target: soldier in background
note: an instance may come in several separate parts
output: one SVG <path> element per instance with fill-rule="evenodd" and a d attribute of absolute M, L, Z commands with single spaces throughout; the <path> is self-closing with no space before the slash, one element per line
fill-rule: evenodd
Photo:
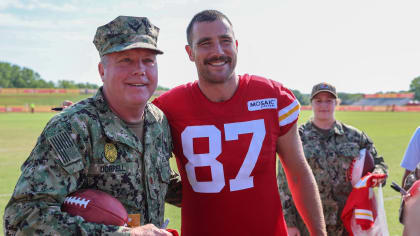
<path fill-rule="evenodd" d="M 32 103 L 30 105 L 30 112 L 33 113 L 35 112 L 35 105 L 36 104 Z"/>
<path fill-rule="evenodd" d="M 350 181 L 350 173 L 353 160 L 359 156 L 359 151 L 364 148 L 369 151 L 374 160 L 375 167 L 373 172 L 381 183 L 386 180 L 381 176 L 387 173 L 387 168 L 382 157 L 378 155 L 371 139 L 364 133 L 355 128 L 336 120 L 335 117 L 335 108 L 338 104 L 338 98 L 335 87 L 327 83 L 320 83 L 313 87 L 311 95 L 311 103 L 314 117 L 306 123 L 300 126 L 299 131 L 306 159 L 310 166 L 317 182 L 320 193 L 328 235 L 348 235 L 340 218 L 343 209 L 346 203 L 348 197 L 352 190 L 352 185 Z M 297 212 L 287 184 L 283 181 L 285 173 L 279 164 L 278 183 L 286 221 L 290 236 L 301 235 L 309 235 L 304 224 Z"/>
<path fill-rule="evenodd" d="M 157 87 L 157 54 L 163 54 L 157 47 L 158 28 L 151 23 L 147 18 L 120 16 L 109 23 L 98 28 L 93 42 L 100 53 L 101 60 L 98 67 L 103 84 L 95 96 L 73 105 L 51 119 L 46 126 L 30 155 L 21 168 L 22 172 L 4 214 L 4 235 L 166 235 L 171 235 L 166 231 L 158 228 L 163 224 L 164 202 L 169 183 L 178 183 L 178 179 L 172 173 L 169 164 L 172 148 L 168 123 L 162 112 L 148 101 Z M 132 228 L 97 224 L 85 222 L 81 217 L 73 217 L 61 211 L 60 207 L 67 195 L 78 190 L 87 188 L 97 189 L 109 193 L 121 201 L 132 219 L 139 219 L 139 226 Z"/>

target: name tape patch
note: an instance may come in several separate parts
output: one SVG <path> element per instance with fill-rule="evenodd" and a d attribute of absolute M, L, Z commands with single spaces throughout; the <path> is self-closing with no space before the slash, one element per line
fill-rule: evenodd
<path fill-rule="evenodd" d="M 267 109 L 277 109 L 277 98 L 267 98 L 265 99 L 264 99 L 248 101 L 248 109 L 249 111 L 253 111 Z"/>

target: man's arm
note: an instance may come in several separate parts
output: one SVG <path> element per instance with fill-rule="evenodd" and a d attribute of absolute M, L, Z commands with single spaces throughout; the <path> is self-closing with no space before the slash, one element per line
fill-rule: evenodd
<path fill-rule="evenodd" d="M 93 235 L 143 235 L 169 235 L 165 231 L 157 229 L 155 226 L 147 225 L 131 229 L 127 227 L 106 225 L 86 222 L 80 217 L 73 217 L 66 213 L 61 211 L 61 205 L 67 195 L 85 186 L 84 185 L 86 171 L 89 167 L 88 163 L 83 161 L 88 155 L 86 150 L 90 149 L 87 142 L 71 142 L 70 139 L 66 139 L 66 147 L 65 151 L 72 151 L 71 161 L 65 165 L 59 160 L 58 155 L 51 143 L 61 141 L 56 139 L 48 139 L 49 135 L 61 134 L 61 137 L 66 135 L 59 126 L 64 122 L 56 120 L 49 124 L 39 138 L 35 147 L 22 167 L 22 173 L 16 185 L 13 195 L 6 207 L 3 220 L 4 235 Z M 86 136 L 86 133 L 80 132 L 81 139 Z M 80 126 L 77 130 L 83 130 Z M 72 138 L 77 136 L 68 135 Z"/>
<path fill-rule="evenodd" d="M 285 172 L 279 160 L 278 170 L 278 174 L 277 177 L 278 187 L 281 199 L 284 217 L 287 225 L 289 227 L 293 227 L 297 226 L 297 222 L 298 218 L 299 218 L 298 213 L 292 198 L 288 184 L 286 179 L 287 179 Z"/>
<path fill-rule="evenodd" d="M 306 224 L 311 235 L 326 235 L 326 229 L 319 192 L 312 172 L 304 157 L 302 146 L 297 130 L 297 124 L 295 123 L 286 134 L 278 138 L 277 145 L 277 152 L 279 153 L 286 175 L 288 183 L 290 189 L 296 206 L 305 223 Z"/>
<path fill-rule="evenodd" d="M 81 174 L 84 167 L 81 159 L 66 166 L 66 171 L 58 162 L 55 152 L 45 137 L 41 135 L 36 146 L 22 168 L 22 173 L 17 183 L 13 194 L 4 212 L 4 234 L 7 235 L 73 235 L 77 232 L 81 234 L 90 234 L 98 235 L 112 232 L 115 235 L 130 235 L 123 232 L 129 228 L 89 223 L 85 221 L 80 217 L 73 217 L 61 211 L 60 207 L 66 196 L 70 193 L 77 190 L 82 182 Z"/>
<path fill-rule="evenodd" d="M 419 234 L 420 230 L 420 225 L 418 222 L 418 220 L 420 216 L 420 195 L 415 195 L 406 199 L 404 209 L 404 227 L 403 236 L 415 236 Z"/>
<path fill-rule="evenodd" d="M 171 176 L 166 196 L 165 201 L 166 202 L 170 204 L 174 205 L 178 207 L 181 207 L 182 199 L 182 186 L 181 179 L 179 174 L 172 170 L 171 171 Z"/>

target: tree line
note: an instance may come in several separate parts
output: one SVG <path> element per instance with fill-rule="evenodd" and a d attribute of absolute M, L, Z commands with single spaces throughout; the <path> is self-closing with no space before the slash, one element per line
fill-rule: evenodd
<path fill-rule="evenodd" d="M 5 62 L 0 62 L 0 88 L 54 88 L 77 89 L 96 89 L 100 86 L 96 84 L 88 83 L 79 83 L 69 80 L 60 80 L 56 83 L 43 80 L 39 74 L 31 69 Z M 363 94 L 359 93 L 354 94 L 338 92 L 338 95 L 341 101 L 341 104 L 346 105 L 351 104 L 363 97 Z M 420 75 L 419 77 L 414 78 L 410 84 L 408 91 L 398 91 L 401 92 L 415 92 L 415 100 L 420 101 Z M 301 93 L 300 90 L 292 89 L 292 91 L 302 105 L 308 105 L 310 102 L 310 95 Z M 157 90 L 168 90 L 168 88 L 158 86 Z"/>
<path fill-rule="evenodd" d="M 338 92 L 338 96 L 341 102 L 339 103 L 342 105 L 349 105 L 363 98 L 363 94 L 361 93 L 354 93 L 356 94 L 348 93 Z M 414 95 L 414 100 L 420 101 L 420 76 L 418 76 L 411 81 L 408 91 L 388 92 L 386 93 L 403 93 L 412 92 L 416 95 Z M 303 105 L 309 105 L 310 103 L 310 94 L 302 94 L 299 90 L 291 89 L 294 94 L 302 106 Z M 384 92 L 377 92 L 377 94 L 384 94 Z"/>
<path fill-rule="evenodd" d="M 59 80 L 55 83 L 51 81 L 46 81 L 36 72 L 31 69 L 24 67 L 5 62 L 0 62 L 0 88 L 53 88 L 76 89 L 97 89 L 100 87 L 96 84 L 90 83 L 77 83 L 71 80 Z M 169 89 L 158 85 L 157 89 L 160 90 L 169 90 Z"/>
<path fill-rule="evenodd" d="M 99 87 L 98 85 L 86 82 L 87 83 L 77 83 L 73 81 L 65 80 L 60 80 L 56 83 L 42 79 L 40 75 L 36 72 L 31 69 L 24 67 L 5 62 L 0 62 L 0 88 L 53 88 L 76 89 L 96 89 Z"/>

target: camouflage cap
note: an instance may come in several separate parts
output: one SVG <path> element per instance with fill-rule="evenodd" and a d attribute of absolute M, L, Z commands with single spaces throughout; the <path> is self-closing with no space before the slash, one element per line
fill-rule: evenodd
<path fill-rule="evenodd" d="M 321 92 L 328 92 L 334 96 L 336 98 L 338 97 L 336 92 L 336 88 L 332 85 L 325 82 L 324 82 L 317 84 L 313 86 L 311 94 L 311 100 L 312 100 L 314 96 Z"/>
<path fill-rule="evenodd" d="M 159 32 L 159 28 L 153 25 L 148 18 L 144 17 L 122 16 L 118 16 L 117 18 L 105 25 L 98 27 L 93 41 L 101 57 L 106 54 L 137 48 L 141 48 L 154 50 L 157 54 L 163 54 L 163 52 L 157 48 L 157 40 Z"/>

